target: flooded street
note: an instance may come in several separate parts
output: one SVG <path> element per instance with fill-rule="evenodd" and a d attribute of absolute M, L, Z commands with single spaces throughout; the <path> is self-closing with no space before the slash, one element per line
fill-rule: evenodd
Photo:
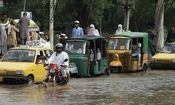
<path fill-rule="evenodd" d="M 175 71 L 157 70 L 148 70 L 147 72 L 129 73 L 113 74 L 110 76 L 103 76 L 91 78 L 72 78 L 67 86 L 55 86 L 49 85 L 47 88 L 42 85 L 35 84 L 31 86 L 25 85 L 14 85 L 0 84 L 0 105 L 175 105 Z"/>

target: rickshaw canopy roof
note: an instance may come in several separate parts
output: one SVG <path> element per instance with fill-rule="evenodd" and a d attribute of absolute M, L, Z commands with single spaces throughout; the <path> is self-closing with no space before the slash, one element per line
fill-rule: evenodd
<path fill-rule="evenodd" d="M 66 40 L 91 40 L 102 39 L 107 40 L 102 36 L 85 36 L 87 35 L 81 37 L 75 38 L 69 38 Z"/>
<path fill-rule="evenodd" d="M 28 31 L 30 32 L 33 31 L 39 31 L 39 26 L 31 19 L 30 18 L 30 23 Z M 17 23 L 19 23 L 19 19 L 14 19 L 15 23 L 19 24 Z"/>
<path fill-rule="evenodd" d="M 123 32 L 116 35 L 111 36 L 113 37 L 120 36 L 124 36 L 134 38 L 135 38 L 139 37 L 137 38 L 142 37 L 148 37 L 148 33 L 144 32 Z"/>

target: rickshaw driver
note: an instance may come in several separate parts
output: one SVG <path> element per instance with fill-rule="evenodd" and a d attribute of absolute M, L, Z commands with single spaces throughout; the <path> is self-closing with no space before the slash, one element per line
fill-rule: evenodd
<path fill-rule="evenodd" d="M 64 47 L 63 49 L 63 44 L 61 43 L 57 43 L 56 46 L 56 50 L 51 56 L 48 60 L 48 63 L 51 64 L 51 63 L 56 64 L 59 66 L 62 65 L 65 67 L 63 68 L 61 68 L 61 72 L 63 76 L 65 83 L 69 82 L 68 81 L 67 78 L 69 75 L 68 76 L 69 72 L 68 69 L 69 65 L 69 57 L 67 53 L 68 52 L 63 51 Z M 65 63 L 65 59 L 68 59 L 66 62 Z"/>

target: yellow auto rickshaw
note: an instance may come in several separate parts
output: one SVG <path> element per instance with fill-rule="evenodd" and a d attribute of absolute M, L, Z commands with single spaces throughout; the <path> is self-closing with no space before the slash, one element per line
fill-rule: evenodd
<path fill-rule="evenodd" d="M 108 42 L 107 50 L 108 58 L 108 62 L 109 68 L 111 72 L 128 72 L 133 71 L 146 70 L 148 66 L 148 33 L 142 32 L 123 32 L 117 35 L 113 35 L 109 37 Z"/>

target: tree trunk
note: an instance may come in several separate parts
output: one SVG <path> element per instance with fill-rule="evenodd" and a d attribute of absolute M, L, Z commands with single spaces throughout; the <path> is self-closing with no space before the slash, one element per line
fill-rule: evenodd
<path fill-rule="evenodd" d="M 130 19 L 130 15 L 131 9 L 126 9 L 124 20 L 124 29 L 125 31 L 129 31 L 129 27 Z"/>
<path fill-rule="evenodd" d="M 49 24 L 49 33 L 50 37 L 51 47 L 53 49 L 54 44 L 53 40 L 54 42 L 53 37 L 54 39 L 54 10 L 53 12 L 54 4 L 53 6 L 54 3 L 53 2 L 55 1 L 51 0 L 50 1 L 50 11 Z"/>
<path fill-rule="evenodd" d="M 163 47 L 164 45 L 164 0 L 157 0 L 156 8 L 155 15 L 155 30 L 158 38 L 157 41 L 157 48 L 159 49 Z"/>

